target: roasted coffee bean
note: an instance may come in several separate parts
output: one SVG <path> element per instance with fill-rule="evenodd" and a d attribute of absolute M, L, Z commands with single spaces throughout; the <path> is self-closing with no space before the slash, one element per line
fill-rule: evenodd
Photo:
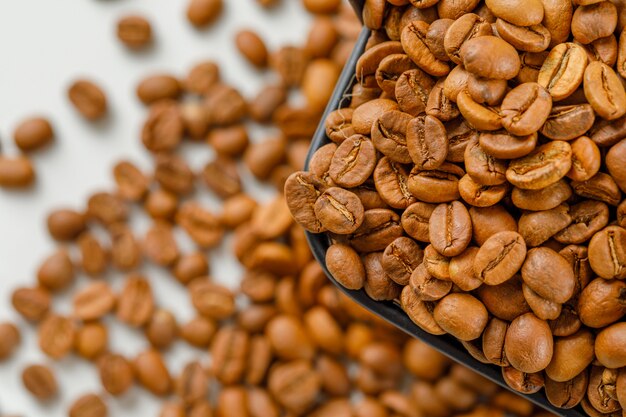
<path fill-rule="evenodd" d="M 87 203 L 86 215 L 88 220 L 93 220 L 106 226 L 110 226 L 116 223 L 123 223 L 127 220 L 128 214 L 128 207 L 124 201 L 117 195 L 105 192 L 98 192 L 90 196 Z"/>
<path fill-rule="evenodd" d="M 540 24 L 544 15 L 543 6 L 540 1 L 521 1 L 513 3 L 504 2 L 497 0 L 490 0 L 486 2 L 486 6 L 492 11 L 494 15 L 513 24 L 521 26 L 530 26 Z M 526 12 L 524 16 L 522 16 L 517 12 L 522 8 Z"/>
<path fill-rule="evenodd" d="M 572 164 L 571 158 L 572 154 L 571 146 L 567 142 L 561 141 L 553 141 L 540 146 L 527 156 L 512 161 L 506 171 L 506 179 L 515 186 L 519 188 L 531 190 L 538 190 L 553 184 L 565 176 L 570 169 Z"/>
<path fill-rule="evenodd" d="M 616 323 L 602 330 L 597 336 L 595 342 L 595 354 L 599 362 L 604 366 L 611 368 L 619 368 L 625 366 L 626 362 L 626 356 L 623 348 L 626 335 L 626 330 L 625 323 Z"/>
<path fill-rule="evenodd" d="M 441 299 L 451 292 L 452 282 L 438 279 L 432 276 L 427 270 L 425 265 L 421 262 L 413 271 L 410 277 L 409 286 L 418 298 L 423 301 L 436 301 Z"/>
<path fill-rule="evenodd" d="M 607 414 L 620 410 L 621 406 L 615 397 L 615 388 L 618 370 L 605 368 L 601 366 L 592 366 L 589 379 L 589 384 L 587 390 L 587 399 L 593 408 L 600 413 Z"/>
<path fill-rule="evenodd" d="M 456 200 L 460 197 L 458 186 L 459 179 L 466 173 L 461 168 L 456 165 L 445 162 L 436 169 L 432 170 L 424 170 L 417 168 L 413 168 L 409 176 L 408 185 L 409 191 L 419 200 L 430 203 L 441 203 Z"/>
<path fill-rule="evenodd" d="M 457 105 L 459 110 L 470 126 L 478 130 L 490 131 L 500 129 L 502 126 L 502 119 L 497 109 L 483 105 L 474 101 L 467 90 L 462 90 L 457 97 Z"/>
<path fill-rule="evenodd" d="M 53 141 L 54 137 L 54 133 L 51 123 L 45 117 L 31 117 L 20 122 L 15 129 L 13 133 L 13 138 L 16 145 L 21 151 L 26 152 L 34 151 L 43 148 Z"/>
<path fill-rule="evenodd" d="M 593 126 L 595 119 L 595 114 L 590 104 L 579 104 L 581 105 L 558 106 L 553 106 L 547 119 L 539 132 L 549 138 L 555 140 L 571 140 L 581 136 Z"/>
<path fill-rule="evenodd" d="M 479 184 L 484 185 L 499 185 L 506 182 L 505 173 L 507 170 L 505 162 L 494 158 L 483 150 L 478 141 L 474 140 L 466 146 L 464 158 L 465 160 L 465 167 L 468 175 Z"/>
<path fill-rule="evenodd" d="M 557 241 L 566 244 L 579 244 L 585 242 L 606 226 L 609 220 L 609 209 L 607 205 L 601 202 L 595 201 L 584 201 L 570 207 L 569 214 L 572 218 L 572 222 L 569 226 L 557 233 L 554 237 Z"/>
<path fill-rule="evenodd" d="M 468 13 L 460 16 L 456 16 L 454 21 L 445 33 L 443 40 L 444 49 L 449 59 L 457 64 L 463 63 L 460 51 L 465 42 L 475 37 L 486 36 L 492 34 L 491 26 L 481 17 L 473 13 Z"/>
<path fill-rule="evenodd" d="M 506 367 L 510 365 L 504 350 L 505 338 L 509 325 L 509 323 L 503 320 L 496 318 L 492 318 L 489 322 L 484 331 L 482 337 L 482 346 L 485 357 L 492 363 L 504 367 Z"/>
<path fill-rule="evenodd" d="M 8 322 L 0 323 L 0 361 L 3 361 L 11 357 L 11 356 L 20 343 L 21 339 L 20 333 L 18 328 L 13 324 Z"/>
<path fill-rule="evenodd" d="M 573 295 L 575 286 L 575 279 L 573 271 L 568 262 L 556 252 L 546 247 L 542 247 L 529 250 L 526 259 L 522 268 L 522 278 L 527 285 L 540 296 L 549 300 L 559 303 L 564 303 Z"/>
<path fill-rule="evenodd" d="M 473 75 L 465 70 L 462 65 L 457 65 L 445 78 L 443 81 L 443 91 L 445 96 L 449 99 L 455 102 L 460 92 L 467 88 L 469 91 L 468 85 L 469 79 Z M 502 82 L 506 85 L 506 80 Z"/>
<path fill-rule="evenodd" d="M 39 346 L 42 351 L 50 357 L 57 360 L 62 358 L 69 354 L 73 346 L 75 331 L 75 323 L 69 318 L 53 314 L 47 316 L 41 323 L 38 330 Z"/>
<path fill-rule="evenodd" d="M 544 25 L 520 26 L 510 23 L 503 19 L 498 18 L 495 24 L 495 28 L 499 36 L 520 51 L 535 52 L 540 52 L 547 49 L 551 40 L 551 33 Z"/>
<path fill-rule="evenodd" d="M 449 65 L 444 61 L 437 59 L 429 48 L 426 39 L 429 24 L 425 22 L 419 21 L 413 21 L 402 29 L 401 38 L 402 46 L 405 52 L 418 67 L 427 73 L 434 76 L 442 76 L 447 74 L 450 70 Z"/>
<path fill-rule="evenodd" d="M 623 158 L 626 147 L 626 141 L 621 141 L 610 148 L 605 158 L 606 165 L 611 176 L 623 192 L 626 192 L 626 172 L 620 162 Z M 595 152 L 592 159 L 594 163 L 592 166 L 594 169 L 597 161 Z"/>
<path fill-rule="evenodd" d="M 187 18 L 196 28 L 203 28 L 215 22 L 221 14 L 224 6 L 222 0 L 190 0 L 188 3 L 186 12 Z"/>
<path fill-rule="evenodd" d="M 460 115 L 460 111 L 456 104 L 444 95 L 444 80 L 439 80 L 433 87 L 429 94 L 427 103 L 426 104 L 426 114 L 435 117 L 443 122 L 451 121 Z"/>
<path fill-rule="evenodd" d="M 432 244 L 425 247 L 424 250 L 424 255 L 423 262 L 425 265 L 428 272 L 436 278 L 446 281 L 450 281 L 449 265 L 450 259 L 437 251 Z"/>
<path fill-rule="evenodd" d="M 279 404 L 289 411 L 298 414 L 305 412 L 311 407 L 317 396 L 321 388 L 321 382 L 319 377 L 308 361 L 300 360 L 297 360 L 280 364 L 270 370 L 268 381 L 268 388 Z"/>
<path fill-rule="evenodd" d="M 382 251 L 394 240 L 402 235 L 402 228 L 400 225 L 400 217 L 393 211 L 386 209 L 372 209 L 364 211 L 364 216 L 362 224 L 353 234 L 348 237 L 348 241 L 353 248 L 359 252 L 367 252 Z"/>
<path fill-rule="evenodd" d="M 146 234 L 143 245 L 143 250 L 146 257 L 158 265 L 165 266 L 172 266 L 178 258 L 179 254 L 178 246 L 174 238 L 172 227 L 167 222 L 155 222 Z"/>
<path fill-rule="evenodd" d="M 304 48 L 293 46 L 284 46 L 270 56 L 270 64 L 279 75 L 286 87 L 296 87 L 300 85 L 309 59 Z"/>
<path fill-rule="evenodd" d="M 98 320 L 113 310 L 116 301 L 116 297 L 112 290 L 106 282 L 94 282 L 80 291 L 74 296 L 73 305 L 73 315 L 78 318 L 84 321 Z"/>
<path fill-rule="evenodd" d="M 464 158 L 464 153 L 467 146 L 473 139 L 478 138 L 478 133 L 465 122 L 467 121 L 460 119 L 457 119 L 445 124 L 448 138 L 448 148 L 446 160 L 450 162 L 462 162 Z"/>
<path fill-rule="evenodd" d="M 411 69 L 401 74 L 398 78 L 395 84 L 395 97 L 401 110 L 406 113 L 415 116 L 425 111 L 429 98 L 430 93 L 434 85 L 434 80 L 420 69 Z"/>
<path fill-rule="evenodd" d="M 363 218 L 364 208 L 359 198 L 353 193 L 344 189 L 336 187 L 332 187 L 325 190 L 317 199 L 314 205 L 314 211 L 316 216 L 322 225 L 324 227 L 331 232 L 339 234 L 349 234 L 354 232 L 360 227 L 363 222 Z"/>
<path fill-rule="evenodd" d="M 544 377 L 542 372 L 534 373 L 526 373 L 518 370 L 511 366 L 502 368 L 502 376 L 507 385 L 514 390 L 526 394 L 532 394 L 538 392 L 544 385 Z"/>
<path fill-rule="evenodd" d="M 488 322 L 488 313 L 484 305 L 479 300 L 468 294 L 454 293 L 446 296 L 438 303 L 434 310 L 434 318 L 438 325 L 448 333 L 461 340 L 467 341 L 476 339 L 481 335 Z"/>
<path fill-rule="evenodd" d="M 247 113 L 247 103 L 239 91 L 234 87 L 224 84 L 219 83 L 210 88 L 203 103 L 211 123 L 220 126 L 232 125 L 240 121 Z"/>
<path fill-rule="evenodd" d="M 512 134 L 520 136 L 529 135 L 538 131 L 543 125 L 549 116 L 552 105 L 552 99 L 549 93 L 540 85 L 536 83 L 523 83 L 507 93 L 502 102 L 501 109 L 502 123 L 504 128 Z"/>
<path fill-rule="evenodd" d="M 335 244 L 330 246 L 326 253 L 326 263 L 330 273 L 341 285 L 349 289 L 361 289 L 365 280 L 365 270 L 362 262 L 357 253 L 350 246 L 339 244 Z"/>
<path fill-rule="evenodd" d="M 617 206 L 621 199 L 621 193 L 619 188 L 613 177 L 605 173 L 599 172 L 588 180 L 580 182 L 578 181 L 573 181 L 570 183 L 574 191 L 574 193 L 580 196 L 601 201 L 613 206 Z"/>
<path fill-rule="evenodd" d="M 392 110 L 398 110 L 399 107 L 397 103 L 391 100 L 383 98 L 379 98 L 363 103 L 354 110 L 352 117 L 352 126 L 357 133 L 361 135 L 371 135 L 372 127 L 377 120 L 385 113 Z M 349 139 L 360 137 L 358 136 L 354 136 Z"/>
<path fill-rule="evenodd" d="M 509 189 L 506 183 L 493 186 L 488 186 L 482 185 L 474 181 L 467 173 L 459 182 L 459 192 L 462 199 L 470 205 L 478 207 L 487 207 L 492 206 L 504 198 Z"/>
<path fill-rule="evenodd" d="M 268 52 L 265 44 L 258 34 L 250 30 L 240 30 L 235 37 L 235 43 L 240 53 L 253 65 L 258 68 L 262 68 L 266 66 L 268 61 Z"/>
<path fill-rule="evenodd" d="M 582 5 L 575 10 L 572 18 L 571 25 L 572 34 L 574 38 L 583 44 L 588 44 L 599 38 L 603 38 L 612 34 L 616 28 L 617 22 L 617 14 L 616 7 L 610 2 L 599 2 L 592 4 L 588 4 Z"/>
<path fill-rule="evenodd" d="M 479 248 L 471 246 L 460 254 L 450 259 L 449 266 L 449 272 L 450 280 L 457 286 L 464 291 L 471 291 L 479 287 L 483 282 L 477 277 L 473 267 L 474 260 Z"/>
<path fill-rule="evenodd" d="M 136 94 L 143 104 L 149 105 L 161 100 L 174 99 L 181 93 L 181 87 L 179 81 L 173 76 L 166 74 L 156 74 L 144 78 L 137 86 Z"/>
<path fill-rule="evenodd" d="M 472 223 L 473 238 L 479 245 L 483 245 L 489 238 L 499 232 L 508 231 L 516 232 L 518 228 L 516 221 L 506 208 L 499 204 L 484 208 L 476 207 L 470 207 L 469 212 Z"/>
<path fill-rule="evenodd" d="M 83 395 L 73 402 L 69 409 L 69 417 L 106 417 L 108 413 L 108 410 L 105 402 L 100 397 L 95 394 L 87 394 Z"/>
<path fill-rule="evenodd" d="M 74 280 L 75 276 L 75 272 L 73 264 L 70 258 L 69 253 L 66 249 L 59 249 L 43 261 L 43 262 L 39 267 L 37 273 L 37 279 L 39 284 L 46 289 L 53 291 L 58 291 L 63 289 L 70 285 Z"/>
<path fill-rule="evenodd" d="M 178 145 L 182 139 L 184 131 L 184 122 L 181 111 L 175 103 L 167 100 L 158 102 L 151 106 L 149 114 L 142 128 L 141 139 L 145 148 L 153 152 L 166 152 L 174 150 Z"/>
<path fill-rule="evenodd" d="M 429 235 L 430 241 L 434 248 L 440 253 L 446 256 L 450 257 L 458 255 L 464 251 L 470 243 L 472 236 L 472 229 L 470 217 L 466 207 L 457 201 L 447 204 L 440 204 L 433 211 L 429 220 Z"/>
<path fill-rule="evenodd" d="M 409 238 L 405 237 L 399 237 L 387 246 L 383 254 L 381 261 L 384 270 L 388 277 L 399 285 L 407 285 L 412 273 L 417 266 L 421 264 L 423 256 L 423 251 L 416 242 Z M 343 268 L 346 269 L 345 262 Z"/>
<path fill-rule="evenodd" d="M 186 134 L 193 140 L 199 140 L 205 137 L 206 134 L 209 129 L 209 125 L 210 121 L 200 102 L 194 101 L 192 102 L 185 103 L 180 106 L 180 116 Z"/>
<path fill-rule="evenodd" d="M 604 278 L 608 279 L 615 278 L 622 279 L 626 277 L 626 256 L 624 240 L 626 239 L 626 231 L 622 228 L 618 226 L 608 226 L 593 236 L 589 244 L 589 256 L 590 264 L 595 273 Z"/>
<path fill-rule="evenodd" d="M 401 219 L 402 227 L 407 234 L 418 241 L 425 242 L 429 242 L 429 220 L 436 205 L 420 202 L 415 202 L 406 208 L 403 213 Z"/>
<path fill-rule="evenodd" d="M 626 299 L 626 286 L 622 281 L 616 280 L 605 280 L 601 278 L 596 278 L 587 285 L 582 291 L 579 298 L 577 309 L 580 319 L 586 326 L 594 328 L 602 328 L 618 320 L 626 314 L 626 305 L 624 300 Z"/>
<path fill-rule="evenodd" d="M 395 96 L 396 84 L 397 79 L 405 72 L 416 68 L 416 66 L 408 56 L 404 54 L 392 54 L 382 59 L 380 62 L 375 75 L 377 83 L 381 90 L 391 96 Z"/>
<path fill-rule="evenodd" d="M 578 332 L 565 338 L 556 338 L 554 342 L 554 354 L 551 362 L 545 370 L 547 376 L 552 380 L 558 382 L 564 382 L 571 380 L 584 371 L 594 358 L 594 338 L 592 334 L 589 330 L 581 330 Z"/>
<path fill-rule="evenodd" d="M 205 61 L 196 64 L 192 67 L 184 81 L 184 86 L 186 90 L 193 93 L 202 95 L 207 94 L 212 87 L 220 80 L 220 73 L 219 66 L 215 63 L 211 61 Z"/>
<path fill-rule="evenodd" d="M 170 393 L 172 389 L 172 383 L 170 375 L 161 355 L 158 351 L 150 349 L 138 354 L 134 361 L 135 376 L 140 384 L 153 394 L 157 396 L 164 396 Z"/>
<path fill-rule="evenodd" d="M 216 324 L 211 320 L 201 316 L 198 316 L 183 324 L 180 329 L 180 337 L 193 346 L 201 348 L 207 348 L 216 331 Z"/>
<path fill-rule="evenodd" d="M 515 48 L 505 41 L 497 37 L 491 36 L 479 36 L 470 39 L 463 43 L 460 53 L 464 67 L 469 72 L 483 78 L 500 79 L 508 80 L 514 78 L 520 70 L 520 61 Z"/>
<path fill-rule="evenodd" d="M 111 259 L 113 266 L 120 270 L 125 271 L 130 270 L 137 266 L 141 261 L 141 249 L 139 244 L 133 235 L 131 230 L 125 225 L 121 223 L 110 225 L 109 230 L 111 241 Z"/>
<path fill-rule="evenodd" d="M 396 110 L 392 110 L 383 114 L 372 126 L 371 138 L 376 149 L 394 161 L 406 164 L 412 161 L 407 145 L 407 127 L 412 120 L 410 115 Z"/>
<path fill-rule="evenodd" d="M 92 81 L 82 79 L 74 81 L 68 90 L 68 97 L 70 101 L 82 116 L 91 121 L 100 119 L 106 115 L 107 111 L 107 99 L 102 89 Z"/>
<path fill-rule="evenodd" d="M 588 383 L 588 373 L 586 372 L 582 372 L 572 379 L 564 382 L 557 382 L 549 378 L 545 378 L 545 388 L 546 396 L 550 402 L 552 404 L 558 407 L 568 409 L 572 408 L 579 404 L 586 394 L 586 390 Z"/>
<path fill-rule="evenodd" d="M 578 87 L 583 80 L 583 76 L 587 65 L 587 56 L 584 48 L 576 44 L 567 42 L 559 44 L 552 49 L 543 64 L 538 76 L 537 83 L 547 89 L 555 102 L 561 100 L 572 94 Z"/>
<path fill-rule="evenodd" d="M 48 314 L 52 302 L 50 293 L 46 289 L 39 287 L 19 287 L 14 290 L 11 297 L 11 301 L 14 309 L 26 319 L 32 321 L 40 321 Z"/>
<path fill-rule="evenodd" d="M 511 194 L 512 200 L 516 207 L 525 210 L 529 210 L 536 211 L 553 209 L 570 198 L 572 194 L 572 190 L 565 180 L 559 180 L 553 184 L 537 190 L 529 190 L 515 187 Z"/>
<path fill-rule="evenodd" d="M 178 326 L 175 318 L 171 312 L 163 309 L 157 309 L 154 313 L 147 325 L 145 331 L 146 337 L 152 346 L 158 349 L 166 349 L 174 342 L 177 337 L 178 331 Z"/>
<path fill-rule="evenodd" d="M 488 285 L 482 285 L 477 290 L 477 294 L 490 313 L 502 320 L 511 321 L 517 317 L 531 311 L 524 297 L 522 287 L 522 282 L 518 275 L 500 284 L 494 286 Z"/>
<path fill-rule="evenodd" d="M 374 179 L 374 183 L 381 199 L 387 204 L 392 207 L 402 209 L 407 207 L 414 203 L 415 199 L 409 190 L 407 185 L 409 173 L 405 166 L 391 160 L 387 157 L 383 157 L 378 162 L 373 174 Z"/>
<path fill-rule="evenodd" d="M 117 23 L 117 38 L 126 46 L 133 49 L 140 49 L 149 45 L 152 41 L 152 30 L 150 22 L 144 17 L 136 15 L 132 15 L 121 18 Z"/>
<path fill-rule="evenodd" d="M 569 206 L 562 204 L 553 209 L 525 213 L 520 216 L 518 223 L 518 230 L 524 239 L 527 245 L 533 247 L 541 245 L 557 233 L 569 226 L 573 219 L 569 212 Z"/>
<path fill-rule="evenodd" d="M 217 216 L 196 202 L 192 201 L 188 201 L 179 209 L 176 215 L 176 221 L 179 226 L 184 229 L 191 239 L 201 248 L 213 248 L 221 242 L 224 232 Z"/>
<path fill-rule="evenodd" d="M 36 175 L 35 170 L 29 158 L 23 156 L 15 157 L 0 156 L 0 187 L 13 189 L 26 188 L 33 184 Z"/>
<path fill-rule="evenodd" d="M 495 158 L 504 159 L 516 159 L 526 156 L 534 150 L 536 146 L 538 137 L 537 133 L 533 133 L 523 136 L 517 136 L 509 133 L 503 130 L 492 132 L 482 132 L 479 137 L 478 142 L 482 150 L 487 154 Z"/>
<path fill-rule="evenodd" d="M 592 140 L 585 136 L 582 136 L 571 143 L 572 152 L 572 166 L 570 170 L 566 175 L 571 179 L 575 181 L 586 181 L 590 179 L 599 171 L 601 163 L 601 158 L 600 151 L 597 146 Z"/>
<path fill-rule="evenodd" d="M 626 113 L 626 93 L 620 80 L 611 67 L 601 62 L 596 61 L 590 63 L 585 70 L 584 77 L 584 86 L 585 96 L 596 113 L 601 117 L 607 120 L 615 120 L 622 116 Z M 611 2 L 607 4 L 612 6 Z"/>
<path fill-rule="evenodd" d="M 325 121 L 325 126 L 326 134 L 331 141 L 339 144 L 348 138 L 356 134 L 356 131 L 352 125 L 352 117 L 354 110 L 350 108 L 342 108 L 344 109 L 339 109 L 332 112 L 328 115 Z M 373 124 L 372 128 L 373 132 L 376 128 Z M 374 139 L 374 134 L 372 134 L 372 139 Z"/>
<path fill-rule="evenodd" d="M 220 285 L 212 283 L 205 277 L 201 277 L 191 282 L 188 287 L 192 304 L 198 313 L 210 319 L 220 320 L 228 318 L 234 314 L 235 306 L 234 296 L 230 290 Z"/>
<path fill-rule="evenodd" d="M 116 315 L 119 320 L 132 326 L 138 327 L 142 326 L 148 322 L 154 310 L 154 300 L 151 288 L 149 282 L 143 277 L 139 275 L 132 275 L 127 278 L 124 286 L 119 296 L 116 308 Z"/>
<path fill-rule="evenodd" d="M 400 300 L 402 308 L 412 321 L 423 330 L 434 335 L 441 335 L 446 334 L 446 330 L 442 329 L 433 317 L 434 303 L 421 300 L 409 286 L 405 286 L 402 291 Z"/>
<path fill-rule="evenodd" d="M 55 376 L 49 368 L 43 365 L 29 365 L 22 371 L 22 380 L 25 387 L 35 398 L 41 401 L 46 401 L 51 399 L 57 395 L 58 387 Z"/>
<path fill-rule="evenodd" d="M 492 106 L 499 105 L 507 92 L 507 83 L 505 80 L 489 79 L 480 78 L 472 74 L 468 74 L 467 83 L 466 85 L 469 93 L 473 100 L 478 103 Z"/>
<path fill-rule="evenodd" d="M 526 256 L 526 245 L 522 236 L 515 232 L 503 231 L 491 236 L 481 247 L 474 260 L 474 270 L 478 278 L 489 285 L 498 285 L 508 280 L 521 268 Z"/>
<path fill-rule="evenodd" d="M 430 170 L 438 168 L 446 159 L 448 147 L 446 130 L 443 124 L 435 117 L 428 115 L 421 115 L 414 118 L 408 123 L 406 131 L 406 144 L 410 157 L 416 168 L 421 169 Z"/>
<path fill-rule="evenodd" d="M 86 274 L 92 277 L 96 277 L 102 274 L 108 266 L 108 252 L 98 240 L 90 232 L 83 232 L 76 241 L 81 255 L 81 261 L 80 265 Z"/>
<path fill-rule="evenodd" d="M 355 135 L 342 142 L 335 152 L 333 156 L 329 171 L 330 176 L 337 185 L 348 187 L 354 187 L 364 183 L 374 170 L 376 161 L 374 144 L 364 136 Z"/>
<path fill-rule="evenodd" d="M 356 74 L 357 80 L 361 86 L 368 88 L 379 87 L 376 78 L 376 72 L 381 61 L 386 57 L 393 54 L 403 54 L 404 51 L 400 42 L 394 41 L 383 42 L 367 50 L 358 60 L 356 66 Z"/>
<path fill-rule="evenodd" d="M 375 300 L 393 300 L 399 297 L 401 291 L 401 287 L 393 281 L 387 277 L 382 265 L 382 252 L 374 252 L 366 255 L 363 260 L 366 276 L 364 287 L 366 294 L 371 298 Z"/>
<path fill-rule="evenodd" d="M 539 319 L 532 313 L 526 313 L 512 321 L 507 331 L 505 339 L 504 348 L 507 359 L 515 369 L 525 373 L 533 373 L 538 372 L 546 368 L 552 359 L 553 355 L 553 338 L 549 326 L 547 322 Z"/>
<path fill-rule="evenodd" d="M 61 240 L 73 240 L 85 230 L 86 226 L 86 220 L 84 215 L 72 209 L 57 209 L 49 214 L 46 221 L 48 230 L 50 234 L 54 239 Z"/>
<path fill-rule="evenodd" d="M 103 354 L 108 349 L 108 331 L 106 327 L 99 322 L 93 322 L 91 323 L 86 323 L 77 330 L 74 343 L 74 348 L 77 354 L 88 360 L 94 360 Z"/>

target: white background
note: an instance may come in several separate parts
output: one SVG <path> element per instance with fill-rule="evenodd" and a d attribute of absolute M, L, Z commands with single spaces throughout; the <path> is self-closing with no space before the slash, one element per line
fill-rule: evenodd
<path fill-rule="evenodd" d="M 55 143 L 49 148 L 32 155 L 38 176 L 36 187 L 29 191 L 9 192 L 0 190 L 0 320 L 15 320 L 22 330 L 23 342 L 14 360 L 0 364 L 0 413 L 28 416 L 66 416 L 68 404 L 81 393 L 101 390 L 96 372 L 92 366 L 77 358 L 68 358 L 54 365 L 61 388 L 60 398 L 46 405 L 39 404 L 23 389 L 20 374 L 26 363 L 53 363 L 38 351 L 35 330 L 15 314 L 10 306 L 11 288 L 34 283 L 38 262 L 55 247 L 45 230 L 45 216 L 50 209 L 61 207 L 83 208 L 88 195 L 97 190 L 112 188 L 111 165 L 121 158 L 128 158 L 147 170 L 150 161 L 140 145 L 139 133 L 146 111 L 134 95 L 135 84 L 145 75 L 160 71 L 172 72 L 182 76 L 193 63 L 209 58 L 221 62 L 223 79 L 240 88 L 246 97 L 252 97 L 264 82 L 272 78 L 251 68 L 233 49 L 233 38 L 237 30 L 244 27 L 257 29 L 272 50 L 286 43 L 300 44 L 305 38 L 309 20 L 298 0 L 282 0 L 282 6 L 270 11 L 264 10 L 253 0 L 224 0 L 227 9 L 218 24 L 207 30 L 197 31 L 184 19 L 185 0 L 2 0 L 0 5 L 0 141 L 4 154 L 16 153 L 12 140 L 12 130 L 20 119 L 33 114 L 45 115 L 53 122 L 56 135 Z M 66 88 L 75 77 L 86 77 L 94 80 L 106 90 L 111 110 L 109 119 L 94 125 L 82 120 L 67 101 Z M 115 23 L 120 16 L 135 12 L 144 15 L 152 22 L 156 37 L 155 46 L 147 52 L 133 53 L 126 50 L 115 38 Z M 180 321 L 190 318 L 192 313 L 185 290 L 156 268 L 144 268 L 154 286 L 158 304 L 176 311 Z M 110 416 L 158 416 L 158 402 L 137 387 L 128 394 L 109 401 Z M 222 249 L 211 255 L 211 271 L 217 281 L 236 286 L 240 271 L 236 262 Z M 112 326 L 111 349 L 131 356 L 147 345 L 139 334 L 121 326 Z M 165 356 L 175 374 L 189 358 L 205 358 L 206 353 L 177 343 Z M 185 150 L 197 169 L 211 157 L 208 149 L 198 146 Z M 70 290 L 55 301 L 55 311 L 69 313 Z M 272 190 L 248 183 L 247 187 L 258 199 L 267 200 Z M 107 278 L 115 288 L 120 288 L 121 276 L 111 273 Z M 218 210 L 217 202 L 203 195 L 203 200 Z M 89 281 L 81 276 L 74 288 L 80 288 Z M 145 229 L 146 222 L 140 219 L 135 223 L 140 230 Z M 253 141 L 266 133 L 255 129 Z"/>

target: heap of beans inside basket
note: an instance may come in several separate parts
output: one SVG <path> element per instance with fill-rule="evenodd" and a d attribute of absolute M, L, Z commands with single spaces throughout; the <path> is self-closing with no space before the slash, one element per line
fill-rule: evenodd
<path fill-rule="evenodd" d="M 528 394 L 545 387 L 549 401 L 565 409 L 581 404 L 590 415 L 618 413 L 626 406 L 626 283 L 626 201 L 622 200 L 626 187 L 626 98 L 622 76 L 626 76 L 626 15 L 611 2 L 555 0 L 409 1 L 366 1 L 364 19 L 373 32 L 357 65 L 350 106 L 331 112 L 325 121 L 329 143 L 314 152 L 308 171 L 291 174 L 284 189 L 295 220 L 312 233 L 328 233 L 332 243 L 326 254 L 327 266 L 337 281 L 349 289 L 363 289 L 374 300 L 398 300 L 409 317 L 423 330 L 436 335 L 450 334 L 460 340 L 478 361 L 499 365 L 509 386 Z"/>

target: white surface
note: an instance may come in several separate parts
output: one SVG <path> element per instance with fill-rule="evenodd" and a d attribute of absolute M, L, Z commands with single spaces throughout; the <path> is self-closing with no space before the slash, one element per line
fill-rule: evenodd
<path fill-rule="evenodd" d="M 10 306 L 10 293 L 15 286 L 33 284 L 38 262 L 55 247 L 45 230 L 45 215 L 49 210 L 62 206 L 82 208 L 86 197 L 95 190 L 112 188 L 110 169 L 115 160 L 127 158 L 148 169 L 150 160 L 140 145 L 139 132 L 146 111 L 134 96 L 134 86 L 144 75 L 162 70 L 182 75 L 195 62 L 209 58 L 221 62 L 223 79 L 240 88 L 250 98 L 269 75 L 263 76 L 246 64 L 233 48 L 233 37 L 238 28 L 247 27 L 257 29 L 271 49 L 286 43 L 301 43 L 305 37 L 308 19 L 297 0 L 284 0 L 283 6 L 271 11 L 264 10 L 253 0 L 225 0 L 226 12 L 218 24 L 207 30 L 197 31 L 184 18 L 185 0 L 0 0 L 0 143 L 5 154 L 17 152 L 10 137 L 17 121 L 36 112 L 52 119 L 56 134 L 56 144 L 34 156 L 38 177 L 37 186 L 30 192 L 0 192 L 0 320 L 16 320 L 22 329 L 23 343 L 14 360 L 0 364 L 0 417 L 3 413 L 27 416 L 66 416 L 68 403 L 82 393 L 101 390 L 94 367 L 79 359 L 70 357 L 55 365 L 61 388 L 60 398 L 43 406 L 32 399 L 22 386 L 20 374 L 25 364 L 31 362 L 53 363 L 38 351 L 35 330 L 15 314 Z M 66 89 L 71 80 L 78 76 L 93 79 L 107 91 L 111 112 L 110 120 L 94 125 L 83 121 L 67 101 Z M 127 51 L 115 38 L 115 24 L 118 16 L 135 12 L 141 13 L 151 20 L 156 36 L 155 46 L 149 51 L 137 54 Z M 176 309 L 181 321 L 192 316 L 186 292 L 163 272 L 155 268 L 144 268 L 154 286 L 158 305 Z M 136 387 L 123 398 L 109 400 L 110 416 L 158 416 L 158 401 Z M 216 280 L 235 286 L 240 273 L 235 261 L 221 249 L 211 254 L 211 271 Z M 147 345 L 142 336 L 122 326 L 113 326 L 111 349 L 131 355 Z M 186 361 L 193 357 L 206 358 L 206 353 L 177 344 L 166 355 L 172 371 L 176 373 Z M 190 157 L 197 168 L 210 158 L 210 152 L 196 145 Z M 56 311 L 69 312 L 69 292 L 65 292 L 55 304 Z M 272 191 L 247 183 L 246 188 L 259 198 L 266 198 Z M 122 277 L 113 273 L 106 278 L 118 289 Z M 203 195 L 202 200 L 217 208 L 216 201 Z M 86 277 L 80 277 L 77 288 L 87 283 Z M 264 133 L 255 130 L 256 140 Z"/>

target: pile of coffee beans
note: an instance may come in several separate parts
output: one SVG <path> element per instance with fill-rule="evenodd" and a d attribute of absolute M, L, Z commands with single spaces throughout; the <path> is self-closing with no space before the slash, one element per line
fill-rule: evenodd
<path fill-rule="evenodd" d="M 553 405 L 567 409 L 580 404 L 589 415 L 621 415 L 626 403 L 626 201 L 626 96 L 624 85 L 626 54 L 626 10 L 620 2 L 563 0 L 469 1 L 367 0 L 363 14 L 364 23 L 373 31 L 357 64 L 349 106 L 332 111 L 325 121 L 328 143 L 318 149 L 310 161 L 309 171 L 293 173 L 286 182 L 284 195 L 297 223 L 312 233 L 328 233 L 332 242 L 326 253 L 326 264 L 336 280 L 349 289 L 363 289 L 373 300 L 397 300 L 408 316 L 421 328 L 434 335 L 450 334 L 462 342 L 478 361 L 501 366 L 506 383 L 523 394 L 543 389 Z"/>

